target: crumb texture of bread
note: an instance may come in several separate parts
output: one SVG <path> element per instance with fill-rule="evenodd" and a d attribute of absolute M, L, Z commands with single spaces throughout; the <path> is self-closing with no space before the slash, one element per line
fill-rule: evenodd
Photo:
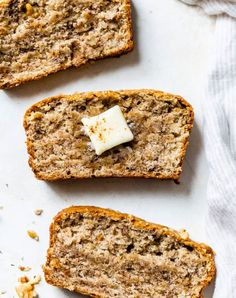
<path fill-rule="evenodd" d="M 178 232 L 163 226 L 149 223 L 135 217 L 110 210 L 94 207 L 82 206 L 65 209 L 56 216 L 50 228 L 50 245 L 44 270 L 46 281 L 50 284 L 94 297 L 107 298 L 117 297 L 122 298 L 134 298 L 138 297 L 151 298 L 201 298 L 203 289 L 212 281 L 215 274 L 214 254 L 211 248 L 203 244 L 199 244 L 181 236 Z"/>
<path fill-rule="evenodd" d="M 45 100 L 31 107 L 25 114 L 24 126 L 26 131 L 28 151 L 30 156 L 29 163 L 38 179 L 51 180 L 75 178 L 108 177 L 141 177 L 179 180 L 182 169 L 182 165 L 188 143 L 188 139 L 193 123 L 193 112 L 191 106 L 185 101 L 181 97 L 153 90 L 128 90 L 124 91 L 115 91 L 80 93 L 70 96 L 59 96 Z M 97 156 L 91 146 L 89 137 L 85 133 L 81 120 L 84 116 L 95 116 L 116 105 L 119 105 L 134 136 L 134 141 L 120 145 Z"/>
<path fill-rule="evenodd" d="M 131 19 L 131 7 L 130 0 L 26 0 L 6 0 L 0 2 L 0 88 L 10 88 L 18 85 L 26 81 L 35 80 L 47 75 L 72 66 L 78 67 L 89 61 L 100 59 L 111 56 L 118 56 L 133 49 L 133 45 Z"/>

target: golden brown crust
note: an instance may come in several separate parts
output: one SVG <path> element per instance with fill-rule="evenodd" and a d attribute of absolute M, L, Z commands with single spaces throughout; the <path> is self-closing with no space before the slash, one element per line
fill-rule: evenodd
<path fill-rule="evenodd" d="M 58 69 L 55 69 L 49 72 L 46 72 L 42 75 L 37 75 L 29 79 L 22 81 L 23 80 L 18 80 L 18 81 L 13 83 L 9 82 L 5 84 L 0 85 L 0 89 L 5 89 L 5 90 L 13 88 L 31 81 L 35 81 L 46 77 L 50 75 L 67 69 L 71 67 L 75 67 L 74 65 L 69 67 L 65 66 L 58 67 Z M 76 68 L 79 68 L 85 65 L 86 64 L 90 64 L 94 62 L 94 61 L 101 60 L 108 58 L 114 58 L 119 57 L 122 55 L 128 54 L 129 52 L 133 50 L 134 46 L 134 45 L 133 41 L 130 41 L 126 48 L 123 49 L 125 50 L 120 50 L 115 52 L 108 56 L 101 56 L 95 59 L 87 60 L 85 60 L 81 63 L 76 65 Z"/>
<path fill-rule="evenodd" d="M 72 213 L 89 214 L 95 217 L 105 216 L 116 220 L 125 219 L 129 218 L 132 222 L 133 226 L 140 229 L 149 230 L 156 230 L 163 235 L 167 235 L 174 238 L 179 242 L 185 245 L 193 247 L 203 255 L 207 257 L 209 264 L 211 264 L 211 269 L 206 280 L 202 284 L 202 290 L 199 297 L 193 297 L 196 298 L 201 298 L 203 290 L 210 284 L 214 277 L 216 273 L 216 269 L 215 265 L 214 258 L 215 253 L 210 247 L 203 243 L 197 243 L 189 239 L 182 238 L 180 233 L 174 230 L 162 225 L 147 222 L 141 219 L 131 215 L 111 210 L 98 207 L 90 206 L 72 206 L 61 211 L 55 216 L 53 221 L 50 227 L 50 242 L 47 257 L 46 264 L 44 268 L 45 279 L 48 283 L 60 287 L 64 285 L 56 284 L 50 279 L 50 275 L 47 274 L 47 270 L 45 268 L 49 265 L 51 260 L 50 249 L 54 244 L 55 240 L 55 232 L 57 224 L 60 220 L 67 218 Z M 76 292 L 98 298 L 100 297 L 91 295 L 91 293 L 82 291 L 78 288 Z"/>
<path fill-rule="evenodd" d="M 95 58 L 96 59 L 85 59 L 83 56 L 83 59 L 79 58 L 77 62 L 75 61 L 72 66 L 61 65 L 56 68 L 46 71 L 42 74 L 37 75 L 33 76 L 30 78 L 22 80 L 18 80 L 13 82 L 9 82 L 2 84 L 0 84 L 0 89 L 9 89 L 26 83 L 30 81 L 34 81 L 46 77 L 51 74 L 73 67 L 79 68 L 86 64 L 88 64 L 98 60 L 102 60 L 108 58 L 118 57 L 122 55 L 127 54 L 131 51 L 133 50 L 134 46 L 133 34 L 132 21 L 132 17 L 131 0 L 125 0 L 125 6 L 128 19 L 128 31 L 129 39 L 126 45 L 122 48 L 118 50 L 116 50 L 112 52 L 108 55 L 105 54 Z M 1 1 L 0 2 L 0 7 L 7 7 L 12 0 L 3 0 Z"/>
<path fill-rule="evenodd" d="M 160 98 L 174 95 L 157 90 L 141 89 L 139 90 L 132 90 L 110 91 L 105 91 L 77 93 L 73 95 L 67 95 L 69 96 L 62 95 L 54 96 L 43 100 L 35 104 L 28 109 L 25 114 L 23 124 L 26 132 L 28 127 L 27 120 L 30 114 L 35 111 L 40 107 L 57 99 L 65 98 L 69 101 L 78 100 L 82 100 L 86 96 L 87 99 L 92 98 L 95 96 L 98 98 L 111 97 L 124 93 L 129 96 L 134 93 L 141 92 L 146 92 L 154 95 Z M 172 180 L 177 181 L 180 179 L 181 171 L 171 176 L 159 175 L 157 178 L 155 174 L 149 173 L 150 174 L 131 173 L 128 175 L 117 175 L 114 177 L 133 178 L 153 178 L 161 180 Z M 36 177 L 41 180 L 43 180 L 46 178 L 40 174 L 34 166 L 33 162 L 34 154 L 31 142 L 28 140 L 26 141 L 28 153 L 30 157 L 29 160 L 29 164 L 33 171 Z M 174 96 L 190 111 L 190 115 L 189 124 L 187 130 L 190 132 L 193 126 L 194 114 L 192 106 L 184 99 L 180 96 Z M 189 144 L 188 139 L 186 139 L 181 152 L 181 168 L 183 163 L 185 156 L 188 144 Z M 66 177 L 62 177 L 58 178 L 57 175 L 51 174 L 50 176 L 48 175 L 46 180 L 50 181 L 69 179 Z M 112 175 L 100 175 L 101 178 L 106 177 L 112 178 L 115 176 L 111 174 Z M 81 176 L 73 179 L 85 179 L 89 177 L 85 176 L 79 175 Z"/>

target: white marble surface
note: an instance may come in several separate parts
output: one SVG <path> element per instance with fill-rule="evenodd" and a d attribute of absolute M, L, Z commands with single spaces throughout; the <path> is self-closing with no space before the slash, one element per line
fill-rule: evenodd
<path fill-rule="evenodd" d="M 33 82 L 6 92 L 0 90 L 0 204 L 3 208 L 0 212 L 0 289 L 8 292 L 2 297 L 15 297 L 14 288 L 17 278 L 23 274 L 17 269 L 18 265 L 30 266 L 34 269 L 28 274 L 41 273 L 41 266 L 44 262 L 48 241 L 48 226 L 53 216 L 62 208 L 78 204 L 103 206 L 134 214 L 150 221 L 168 225 L 176 229 L 186 227 L 194 241 L 208 241 L 204 231 L 204 220 L 206 209 L 206 186 L 208 173 L 201 136 L 203 128 L 201 114 L 204 104 L 202 91 L 209 58 L 209 49 L 212 44 L 214 21 L 199 11 L 174 0 L 133 0 L 133 9 L 136 46 L 133 52 L 118 59 L 108 59 L 78 70 L 72 69 L 53 75 L 37 82 Z M 26 108 L 42 98 L 61 93 L 73 93 L 77 91 L 115 89 L 124 89 L 126 88 L 154 88 L 182 95 L 193 105 L 196 114 L 195 123 L 180 185 L 169 182 L 160 182 L 152 180 L 128 180 L 114 179 L 45 183 L 35 179 L 27 163 L 27 157 L 22 119 Z M 41 298 L 79 297 L 77 295 L 49 286 L 43 281 L 37 288 Z M 37 231 L 40 237 L 40 242 L 32 241 L 25 232 L 30 229 Z M 38 217 L 33 214 L 36 208 L 44 209 L 43 215 Z M 205 297 L 212 297 L 210 289 Z"/>

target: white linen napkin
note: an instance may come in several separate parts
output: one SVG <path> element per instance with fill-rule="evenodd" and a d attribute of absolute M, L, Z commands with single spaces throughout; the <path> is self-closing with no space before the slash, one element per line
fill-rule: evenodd
<path fill-rule="evenodd" d="M 191 0 L 181 0 L 181 1 L 191 5 L 196 5 L 204 9 L 205 12 L 210 15 L 219 15 L 224 13 L 232 17 L 236 17 L 236 0 Z"/>
<path fill-rule="evenodd" d="M 209 66 L 209 71 L 205 93 L 205 98 L 202 111 L 204 115 L 203 137 L 209 168 L 209 177 L 207 198 L 208 202 L 208 212 L 206 224 L 206 228 L 209 239 L 216 253 L 217 274 L 214 298 L 236 298 L 236 1 L 206 0 L 181 0 L 189 4 L 196 5 L 203 8 L 205 12 L 211 15 L 217 15 L 215 34 L 215 42 L 212 51 L 212 60 Z"/>

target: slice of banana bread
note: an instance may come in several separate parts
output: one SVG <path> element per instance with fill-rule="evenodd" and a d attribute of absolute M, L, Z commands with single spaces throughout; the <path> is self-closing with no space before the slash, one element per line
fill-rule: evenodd
<path fill-rule="evenodd" d="M 133 46 L 131 22 L 131 7 L 130 0 L 27 0 L 0 0 L 0 88 L 10 88 L 18 85 L 26 81 L 35 80 L 47 75 L 72 66 L 78 67 L 89 61 L 95 60 L 111 56 L 118 56 L 132 50 Z"/>
<path fill-rule="evenodd" d="M 182 170 L 182 165 L 188 143 L 188 139 L 193 123 L 193 112 L 191 106 L 181 97 L 153 90 L 133 90 L 131 91 L 116 91 L 80 93 L 70 96 L 63 95 L 50 98 L 33 105 L 25 114 L 24 125 L 26 131 L 28 151 L 30 156 L 29 163 L 38 179 L 51 180 L 74 178 L 109 177 L 140 177 L 178 180 Z M 89 138 L 84 131 L 81 119 L 85 116 L 95 116 L 116 105 L 119 105 L 134 136 L 133 141 L 118 146 L 97 156 L 91 147 Z"/>
<path fill-rule="evenodd" d="M 50 284 L 94 297 L 107 298 L 117 297 L 122 298 L 134 298 L 139 297 L 162 298 L 201 298 L 203 289 L 212 281 L 215 274 L 214 254 L 211 248 L 203 244 L 196 243 L 187 238 L 182 238 L 178 232 L 163 226 L 149 223 L 135 217 L 110 210 L 93 207 L 81 207 L 68 208 L 62 211 L 55 217 L 50 229 L 50 246 L 48 250 L 47 261 L 44 267 L 45 279 Z"/>

